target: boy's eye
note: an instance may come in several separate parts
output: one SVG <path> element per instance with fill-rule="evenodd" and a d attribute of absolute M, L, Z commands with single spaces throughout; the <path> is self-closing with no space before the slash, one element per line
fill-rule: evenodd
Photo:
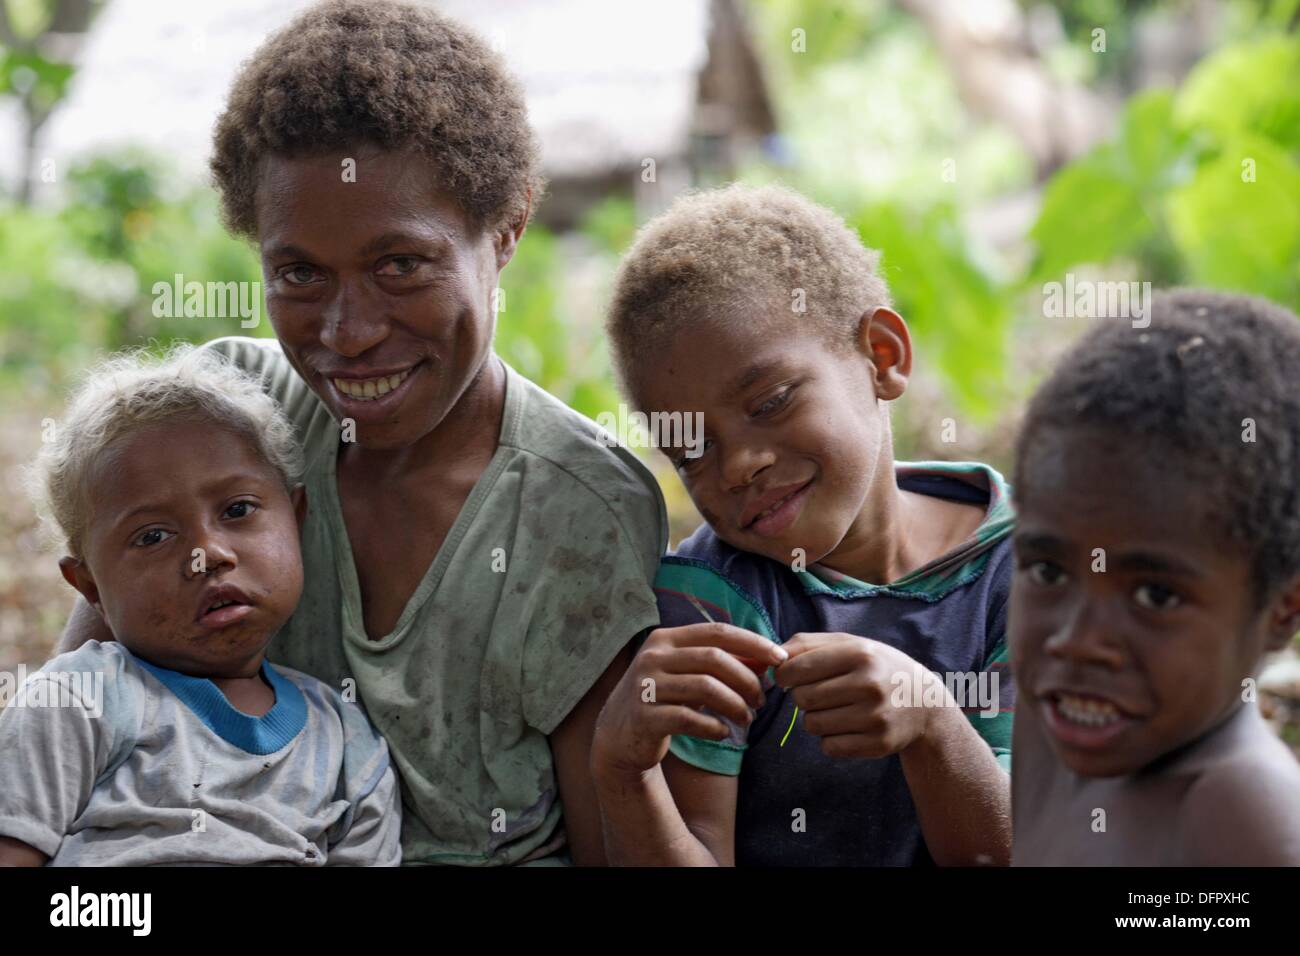
<path fill-rule="evenodd" d="M 712 444 L 712 439 L 704 439 L 700 446 L 700 453 L 692 457 L 688 457 L 684 452 L 673 459 L 674 468 L 680 471 L 688 470 L 701 461 L 704 455 Z"/>
<path fill-rule="evenodd" d="M 251 514 L 257 509 L 257 505 L 250 501 L 239 501 L 231 504 L 226 510 L 223 516 L 231 518 L 241 518 Z"/>
<path fill-rule="evenodd" d="M 300 263 L 286 267 L 279 272 L 279 276 L 287 281 L 291 285 L 299 286 L 309 284 L 315 281 L 317 273 L 315 269 L 305 264 Z"/>
<path fill-rule="evenodd" d="M 148 547 L 160 543 L 172 534 L 160 528 L 150 528 L 142 532 L 133 539 L 132 545 L 136 547 Z"/>
<path fill-rule="evenodd" d="M 1147 609 L 1160 611 L 1171 610 L 1181 604 L 1181 599 L 1179 595 L 1168 588 L 1153 584 L 1145 584 L 1137 587 L 1133 593 L 1134 599 L 1138 605 Z"/>
<path fill-rule="evenodd" d="M 1059 566 L 1047 561 L 1036 561 L 1029 564 L 1027 568 L 1030 579 L 1036 584 L 1047 587 L 1053 586 L 1064 580 L 1065 574 Z"/>
<path fill-rule="evenodd" d="M 754 414 L 758 416 L 770 414 L 784 406 L 788 401 L 793 391 L 793 387 L 783 389 L 779 392 L 763 402 L 756 410 Z"/>

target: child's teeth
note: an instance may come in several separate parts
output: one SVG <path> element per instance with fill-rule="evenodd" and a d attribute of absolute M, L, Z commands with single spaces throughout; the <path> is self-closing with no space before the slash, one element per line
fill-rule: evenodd
<path fill-rule="evenodd" d="M 1058 711 L 1067 719 L 1073 722 L 1091 726 L 1104 726 L 1112 723 L 1121 718 L 1118 709 L 1108 701 L 1061 694 L 1057 700 Z"/>
<path fill-rule="evenodd" d="M 369 400 L 382 396 L 395 389 L 410 375 L 409 369 L 400 373 L 388 376 L 365 380 L 347 380 L 336 378 L 332 380 L 339 391 L 353 399 Z"/>

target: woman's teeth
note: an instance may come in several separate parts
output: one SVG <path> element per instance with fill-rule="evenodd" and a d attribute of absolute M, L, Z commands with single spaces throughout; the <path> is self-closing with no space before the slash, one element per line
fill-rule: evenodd
<path fill-rule="evenodd" d="M 210 612 L 239 602 L 232 600 L 223 600 L 214 604 L 208 608 L 208 612 Z"/>
<path fill-rule="evenodd" d="M 1056 708 L 1061 715 L 1072 722 L 1096 727 L 1109 725 L 1119 720 L 1122 716 L 1117 708 L 1108 701 L 1095 698 L 1088 698 L 1062 694 L 1056 697 Z"/>
<path fill-rule="evenodd" d="M 361 380 L 347 380 L 334 378 L 333 382 L 338 390 L 345 395 L 354 399 L 367 400 L 378 398 L 397 388 L 410 374 L 412 370 L 408 369 L 400 373 L 383 377 Z"/>

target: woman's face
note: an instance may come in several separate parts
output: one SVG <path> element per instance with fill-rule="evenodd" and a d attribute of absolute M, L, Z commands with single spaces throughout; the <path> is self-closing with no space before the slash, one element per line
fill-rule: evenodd
<path fill-rule="evenodd" d="M 358 149 L 329 155 L 296 158 L 270 157 L 264 165 L 257 195 L 258 231 L 269 316 L 280 343 L 292 365 L 338 419 L 355 421 L 355 439 L 364 447 L 384 450 L 408 447 L 437 428 L 471 384 L 490 352 L 495 324 L 493 297 L 500 269 L 509 261 L 522 228 L 495 233 L 475 227 L 458 205 L 434 186 L 434 170 L 414 152 Z"/>

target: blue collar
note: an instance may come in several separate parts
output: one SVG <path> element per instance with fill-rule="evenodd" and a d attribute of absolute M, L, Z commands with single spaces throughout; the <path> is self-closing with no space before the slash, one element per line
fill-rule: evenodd
<path fill-rule="evenodd" d="M 132 655 L 137 662 L 177 696 L 210 730 L 227 742 L 251 754 L 264 755 L 276 752 L 290 743 L 305 727 L 307 712 L 305 697 L 297 686 L 274 670 L 264 658 L 260 671 L 275 692 L 275 704 L 264 716 L 255 717 L 242 713 L 231 705 L 221 691 L 210 679 L 191 676 L 160 667 Z"/>

